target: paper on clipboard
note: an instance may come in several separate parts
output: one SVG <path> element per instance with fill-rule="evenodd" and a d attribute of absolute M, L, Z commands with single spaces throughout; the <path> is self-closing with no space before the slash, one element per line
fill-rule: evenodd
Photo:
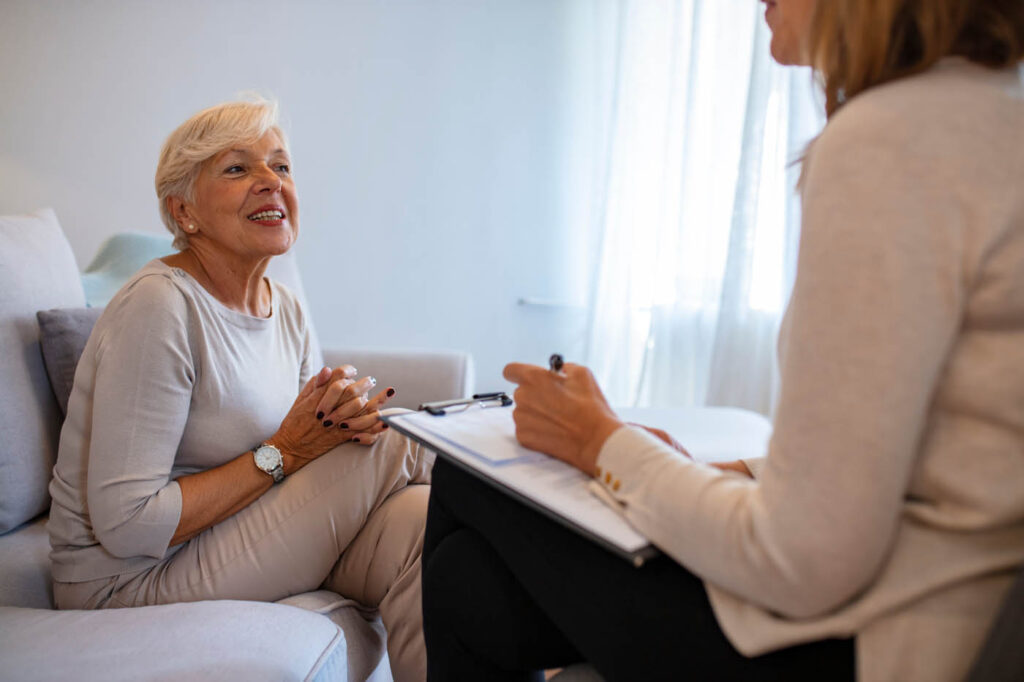
<path fill-rule="evenodd" d="M 382 417 L 390 426 L 436 451 L 442 456 L 519 497 L 558 521 L 623 556 L 639 566 L 648 558 L 657 555 L 657 550 L 618 513 L 595 496 L 589 486 L 591 478 L 564 462 L 524 447 L 515 440 L 511 408 L 473 406 L 462 411 L 438 417 L 424 412 L 393 414 Z"/>

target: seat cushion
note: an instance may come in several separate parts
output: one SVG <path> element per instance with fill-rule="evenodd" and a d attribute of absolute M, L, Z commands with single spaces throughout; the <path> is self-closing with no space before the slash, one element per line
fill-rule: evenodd
<path fill-rule="evenodd" d="M 49 383 L 42 358 L 36 312 L 45 309 L 84 306 L 84 296 L 74 257 L 52 210 L 46 209 L 29 215 L 0 217 L 0 349 L 0 433 L 4 434 L 0 447 L 0 533 L 4 533 L 37 516 L 49 507 L 48 484 L 55 459 L 59 434 L 60 410 Z"/>
<path fill-rule="evenodd" d="M 388 682 L 392 680 L 389 661 L 385 650 L 386 632 L 376 610 L 368 609 L 354 601 L 327 590 L 320 590 L 293 596 L 277 602 L 302 608 L 326 616 L 344 631 L 347 647 L 347 672 L 349 680 L 365 680 L 369 682 Z"/>
<path fill-rule="evenodd" d="M 337 625 L 321 615 L 286 605 L 237 601 L 206 601 L 158 606 L 94 611 L 49 611 L 0 606 L 0 655 L 4 678 L 26 682 L 37 680 L 115 681 L 160 680 L 231 680 L 264 681 L 345 679 L 346 640 Z"/>
<path fill-rule="evenodd" d="M 49 556 L 50 546 L 44 515 L 0 537 L 0 606 L 16 606 L 49 609 L 54 607 Z"/>

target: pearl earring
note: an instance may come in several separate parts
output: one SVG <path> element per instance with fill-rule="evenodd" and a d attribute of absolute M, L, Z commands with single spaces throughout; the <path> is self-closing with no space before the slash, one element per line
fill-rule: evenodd
<path fill-rule="evenodd" d="M 194 225 L 190 223 L 186 229 L 186 231 L 192 233 L 196 231 L 196 229 Z"/>

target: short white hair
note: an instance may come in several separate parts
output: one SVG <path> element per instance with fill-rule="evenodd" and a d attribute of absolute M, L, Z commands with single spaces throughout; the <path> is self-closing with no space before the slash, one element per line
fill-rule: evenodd
<path fill-rule="evenodd" d="M 278 123 L 278 105 L 276 101 L 255 97 L 251 100 L 227 102 L 200 111 L 177 128 L 166 140 L 160 154 L 155 177 L 155 186 L 162 221 L 174 237 L 173 246 L 180 251 L 188 246 L 187 235 L 177 223 L 168 204 L 168 197 L 180 197 L 187 201 L 193 201 L 195 182 L 204 163 L 222 151 L 235 145 L 256 143 L 268 132 L 275 132 L 287 151 L 287 140 Z"/>

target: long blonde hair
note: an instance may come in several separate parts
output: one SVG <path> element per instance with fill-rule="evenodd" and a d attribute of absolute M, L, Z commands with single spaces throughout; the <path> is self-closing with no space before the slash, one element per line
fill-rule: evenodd
<path fill-rule="evenodd" d="M 826 97 L 826 113 L 830 117 L 848 100 L 871 87 L 926 70 L 945 56 L 958 55 L 993 68 L 1012 66 L 1024 59 L 1024 0 L 818 0 L 812 22 L 809 52 L 812 66 L 823 83 Z"/>

